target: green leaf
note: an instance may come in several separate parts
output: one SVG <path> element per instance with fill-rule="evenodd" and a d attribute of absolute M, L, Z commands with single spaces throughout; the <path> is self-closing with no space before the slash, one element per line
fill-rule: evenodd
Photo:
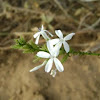
<path fill-rule="evenodd" d="M 22 52 L 24 53 L 33 53 L 35 51 L 27 49 Z"/>
<path fill-rule="evenodd" d="M 20 49 L 21 47 L 21 46 L 16 44 L 16 45 L 11 46 L 11 48 L 16 49 Z"/>
<path fill-rule="evenodd" d="M 68 59 L 69 55 L 70 54 L 66 54 L 66 56 L 65 54 L 61 61 L 63 63 Z"/>
<path fill-rule="evenodd" d="M 34 63 L 40 60 L 41 58 L 37 56 L 35 56 L 33 61 Z"/>
<path fill-rule="evenodd" d="M 38 50 L 39 49 L 39 45 L 38 47 L 32 40 L 28 42 L 30 43 L 29 44 L 34 48 Z"/>
<path fill-rule="evenodd" d="M 19 49 L 23 50 L 23 53 L 31 53 L 37 51 L 39 51 L 39 45 L 38 47 L 35 43 L 34 44 L 32 40 L 28 42 L 25 41 L 23 37 L 18 38 L 20 39 L 15 39 L 15 45 L 12 46 L 13 49 Z"/>
<path fill-rule="evenodd" d="M 46 44 L 45 44 L 40 48 L 40 52 L 41 51 L 49 52 L 48 51 Z"/>

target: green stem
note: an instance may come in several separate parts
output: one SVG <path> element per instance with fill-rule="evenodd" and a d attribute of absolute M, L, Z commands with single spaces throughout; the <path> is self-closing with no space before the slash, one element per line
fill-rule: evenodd
<path fill-rule="evenodd" d="M 70 51 L 69 54 L 78 55 L 89 55 L 100 56 L 100 53 L 97 53 L 87 52 L 75 51 Z"/>
<path fill-rule="evenodd" d="M 25 38 L 20 37 L 22 38 L 15 40 L 16 44 L 12 46 L 14 49 L 21 49 L 25 52 L 27 53 L 31 53 L 35 52 L 42 51 L 48 52 L 47 46 L 45 45 L 41 46 L 37 46 L 33 41 L 27 42 L 23 39 Z M 66 53 L 64 49 L 65 48 L 61 48 L 60 50 L 60 54 L 65 56 L 64 60 L 65 59 L 67 58 L 66 55 L 67 54 L 67 56 L 70 56 L 70 54 L 75 55 L 89 55 L 100 56 L 100 53 L 84 52 L 79 51 L 75 51 L 71 49 L 69 52 L 69 53 Z"/>

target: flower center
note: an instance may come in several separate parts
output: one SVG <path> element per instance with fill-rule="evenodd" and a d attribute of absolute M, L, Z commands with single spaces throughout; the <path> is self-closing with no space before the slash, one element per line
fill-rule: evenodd
<path fill-rule="evenodd" d="M 64 42 L 64 39 L 62 38 L 61 37 L 60 42 Z"/>
<path fill-rule="evenodd" d="M 38 28 L 39 33 L 41 30 L 41 28 Z"/>
<path fill-rule="evenodd" d="M 57 56 L 51 55 L 50 58 L 55 58 Z"/>
<path fill-rule="evenodd" d="M 42 33 L 43 32 L 45 31 L 40 28 L 38 28 L 38 31 Z"/>

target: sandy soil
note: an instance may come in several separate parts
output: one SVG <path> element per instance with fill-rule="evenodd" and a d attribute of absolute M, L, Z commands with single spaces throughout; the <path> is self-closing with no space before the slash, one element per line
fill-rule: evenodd
<path fill-rule="evenodd" d="M 60 73 L 58 72 L 55 78 L 44 72 L 44 67 L 35 72 L 30 73 L 29 70 L 37 65 L 42 63 L 42 61 L 35 64 L 32 62 L 33 58 L 33 55 L 29 54 L 21 54 L 23 53 L 16 51 L 12 50 L 8 52 L 2 52 L 0 56 L 0 57 L 2 61 L 0 64 L 0 100 L 100 100 L 100 62 L 100 58 L 98 57 L 85 56 L 83 57 L 75 56 L 68 59 L 66 63 L 64 63 L 64 68 L 65 68 L 64 72 Z"/>
<path fill-rule="evenodd" d="M 37 71 L 30 73 L 29 70 L 34 67 L 42 63 L 42 60 L 36 63 L 33 63 L 34 54 L 23 54 L 21 51 L 10 49 L 10 46 L 15 42 L 12 40 L 21 36 L 25 37 L 26 40 L 33 39 L 33 34 L 37 33 L 37 27 L 39 27 L 43 24 L 47 30 L 54 33 L 54 29 L 61 29 L 65 36 L 66 35 L 74 31 L 76 34 L 72 40 L 69 43 L 72 48 L 76 50 L 86 51 L 90 51 L 100 53 L 100 4 L 99 0 L 94 2 L 81 2 L 84 0 L 77 0 L 73 2 L 75 0 L 0 0 L 0 100 L 100 100 L 100 57 L 94 56 L 72 56 L 63 64 L 65 69 L 62 73 L 58 72 L 55 78 L 44 72 L 44 67 L 43 67 Z M 40 42 L 42 45 L 44 41 L 41 40 Z"/>

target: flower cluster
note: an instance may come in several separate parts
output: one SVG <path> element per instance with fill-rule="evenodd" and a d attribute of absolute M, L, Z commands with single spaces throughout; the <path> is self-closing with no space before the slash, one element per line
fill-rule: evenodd
<path fill-rule="evenodd" d="M 39 32 L 38 32 L 32 36 L 35 38 L 36 38 L 35 44 L 38 45 L 40 36 L 41 34 L 46 41 L 46 45 L 47 45 L 48 52 L 40 51 L 37 53 L 37 56 L 41 58 L 46 58 L 46 59 L 41 65 L 37 66 L 30 70 L 30 72 L 38 70 L 40 68 L 45 65 L 45 72 L 49 73 L 51 70 L 50 76 L 51 74 L 54 78 L 56 74 L 57 69 L 59 72 L 63 72 L 64 71 L 64 67 L 63 66 L 57 57 L 58 57 L 60 48 L 61 48 L 63 44 L 64 48 L 64 49 L 66 52 L 67 54 L 70 50 L 70 48 L 67 42 L 66 41 L 71 39 L 75 33 L 71 33 L 68 35 L 64 37 L 63 36 L 63 32 L 62 34 L 61 30 L 55 30 L 56 35 L 60 38 L 53 39 L 49 39 L 51 38 L 47 35 L 47 33 L 52 37 L 54 36 L 49 32 L 46 30 L 44 30 L 43 24 L 40 30 L 39 28 Z M 55 69 L 52 69 L 53 61 L 56 67 Z"/>

